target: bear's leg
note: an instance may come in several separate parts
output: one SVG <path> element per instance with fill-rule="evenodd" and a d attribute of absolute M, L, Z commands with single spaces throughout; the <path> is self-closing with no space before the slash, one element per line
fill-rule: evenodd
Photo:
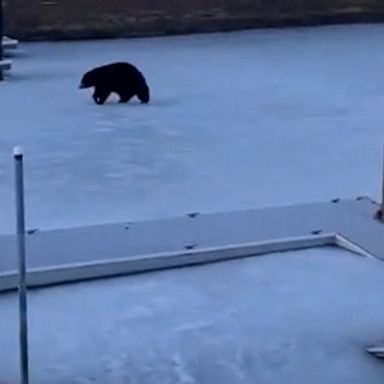
<path fill-rule="evenodd" d="M 119 91 L 118 94 L 120 98 L 119 103 L 126 103 L 130 101 L 130 100 L 134 95 L 134 93 L 129 91 Z"/>
<path fill-rule="evenodd" d="M 105 103 L 110 94 L 110 91 L 100 87 L 98 87 L 96 85 L 95 90 L 93 96 L 94 101 L 98 104 L 101 105 Z"/>

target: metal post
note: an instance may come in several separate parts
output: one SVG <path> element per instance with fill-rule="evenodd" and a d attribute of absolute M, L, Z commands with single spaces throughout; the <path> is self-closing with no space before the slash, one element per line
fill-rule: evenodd
<path fill-rule="evenodd" d="M 1 41 L 0 48 L 0 61 L 4 60 L 3 59 L 3 40 L 4 26 L 3 19 L 3 0 L 0 0 L 0 43 Z M 3 72 L 0 68 L 0 81 L 4 79 L 3 76 Z"/>
<path fill-rule="evenodd" d="M 17 147 L 14 150 L 15 174 L 16 207 L 16 223 L 17 235 L 18 265 L 19 283 L 18 287 L 19 301 L 19 318 L 20 354 L 21 384 L 28 384 L 29 382 L 28 344 L 28 332 L 27 309 L 26 267 L 25 233 L 25 221 L 24 198 L 23 173 L 23 154 L 21 148 Z"/>
<path fill-rule="evenodd" d="M 384 223 L 384 146 L 383 144 L 382 161 L 382 166 L 381 185 L 381 195 L 380 199 L 379 208 L 375 215 L 375 219 L 376 219 Z"/>
<path fill-rule="evenodd" d="M 382 181 L 381 179 L 382 185 L 381 198 L 379 214 L 379 219 L 384 222 L 384 146 L 383 144 L 382 162 Z"/>

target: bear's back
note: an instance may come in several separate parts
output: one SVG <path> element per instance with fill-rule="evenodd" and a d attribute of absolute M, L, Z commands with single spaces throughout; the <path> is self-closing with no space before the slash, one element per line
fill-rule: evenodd
<path fill-rule="evenodd" d="M 117 62 L 98 67 L 93 70 L 96 75 L 104 78 L 114 83 L 116 82 L 120 83 L 126 81 L 132 83 L 139 83 L 145 81 L 145 80 L 141 72 L 133 65 L 129 63 L 125 62 Z"/>

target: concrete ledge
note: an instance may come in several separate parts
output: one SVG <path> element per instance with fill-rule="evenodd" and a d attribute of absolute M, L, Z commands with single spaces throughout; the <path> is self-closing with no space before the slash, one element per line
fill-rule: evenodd
<path fill-rule="evenodd" d="M 370 256 L 384 259 L 384 225 L 373 218 L 379 206 L 367 198 L 362 199 L 306 204 L 276 208 L 257 209 L 248 211 L 211 214 L 192 213 L 185 216 L 161 220 L 103 225 L 59 230 L 45 231 L 33 230 L 27 235 L 28 283 L 29 287 L 36 287 L 171 268 L 207 263 L 259 255 L 276 252 L 331 245 L 338 246 L 363 256 Z M 0 236 L 0 291 L 16 289 L 16 240 L 14 235 Z"/>
<path fill-rule="evenodd" d="M 151 254 L 119 260 L 112 260 L 108 262 L 98 261 L 68 265 L 59 265 L 55 267 L 29 270 L 27 281 L 28 287 L 40 287 L 99 278 L 126 275 L 173 268 L 190 266 L 260 255 L 268 253 L 309 248 L 336 244 L 334 235 L 321 235 L 323 236 L 285 239 L 248 244 L 198 250 L 166 253 Z M 15 272 L 0 274 L 0 291 L 14 290 L 17 285 L 17 276 Z"/>

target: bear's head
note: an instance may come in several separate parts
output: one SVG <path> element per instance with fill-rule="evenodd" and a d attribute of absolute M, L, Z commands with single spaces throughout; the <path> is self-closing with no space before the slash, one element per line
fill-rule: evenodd
<path fill-rule="evenodd" d="M 92 87 L 96 85 L 96 78 L 94 70 L 88 71 L 90 72 L 85 73 L 81 80 L 79 88 L 81 89 L 88 88 Z"/>
<path fill-rule="evenodd" d="M 149 102 L 150 98 L 150 92 L 149 88 L 145 82 L 140 88 L 137 93 L 137 96 L 141 102 L 141 103 L 146 104 Z"/>

